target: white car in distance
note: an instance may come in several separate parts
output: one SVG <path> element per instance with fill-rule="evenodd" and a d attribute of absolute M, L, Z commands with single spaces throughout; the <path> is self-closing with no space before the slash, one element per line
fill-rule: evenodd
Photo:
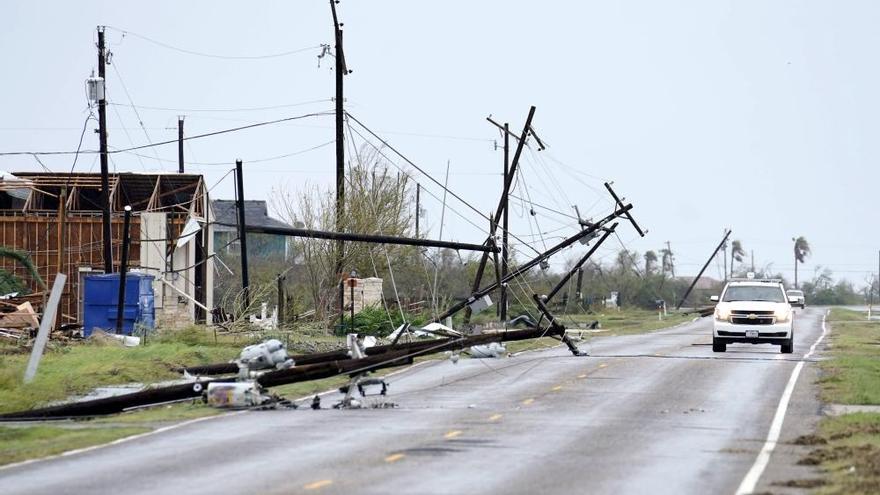
<path fill-rule="evenodd" d="M 753 279 L 735 279 L 728 282 L 723 289 L 721 296 L 712 296 L 712 301 L 717 301 L 713 321 L 713 352 L 725 352 L 728 344 L 736 343 L 767 344 L 779 345 L 782 353 L 793 353 L 793 312 L 781 280 L 771 279 Z"/>
<path fill-rule="evenodd" d="M 792 306 L 798 306 L 802 309 L 806 308 L 805 307 L 805 297 L 803 291 L 799 290 L 791 289 L 785 292 Z"/>

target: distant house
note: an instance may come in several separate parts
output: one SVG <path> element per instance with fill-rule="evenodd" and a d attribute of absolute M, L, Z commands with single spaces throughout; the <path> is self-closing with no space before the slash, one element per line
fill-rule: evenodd
<path fill-rule="evenodd" d="M 279 235 L 259 234 L 247 234 L 248 257 L 282 257 L 286 259 L 290 255 L 288 238 Z M 263 200 L 244 200 L 245 224 L 254 226 L 290 228 L 291 226 L 268 215 L 267 203 Z M 236 228 L 224 225 L 214 225 L 214 246 L 217 251 L 236 252 L 240 249 Z M 212 209 L 216 223 L 237 224 L 238 219 L 235 200 L 213 200 Z"/>
<path fill-rule="evenodd" d="M 706 276 L 702 276 L 697 282 L 694 287 L 694 290 L 719 290 L 722 284 L 722 281 Z M 694 281 L 694 277 L 690 276 L 680 276 L 675 279 L 683 281 L 689 284 Z"/>

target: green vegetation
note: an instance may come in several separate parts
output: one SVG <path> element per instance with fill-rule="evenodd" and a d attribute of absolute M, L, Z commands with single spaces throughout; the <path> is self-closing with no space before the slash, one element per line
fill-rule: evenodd
<path fill-rule="evenodd" d="M 87 392 L 95 387 L 131 383 L 148 383 L 178 378 L 180 374 L 173 369 L 183 365 L 203 364 L 228 361 L 238 353 L 240 346 L 227 343 L 214 344 L 205 330 L 196 327 L 161 336 L 146 346 L 132 347 L 123 347 L 114 340 L 93 338 L 83 343 L 55 346 L 44 354 L 34 381 L 27 385 L 23 385 L 22 378 L 28 357 L 27 353 L 0 354 L 0 413 L 32 408 Z"/>
<path fill-rule="evenodd" d="M 147 432 L 150 428 L 136 427 L 112 428 L 66 428 L 51 426 L 29 426 L 27 427 L 0 427 L 0 465 L 58 454 L 63 452 L 105 443 L 133 435 Z"/>
<path fill-rule="evenodd" d="M 868 321 L 861 313 L 834 308 L 830 316 L 829 321 L 833 329 L 829 338 L 832 359 L 822 362 L 821 367 L 825 373 L 821 381 L 822 398 L 825 402 L 845 404 L 880 404 L 880 322 Z"/>
<path fill-rule="evenodd" d="M 821 466 L 825 473 L 824 479 L 811 480 L 821 494 L 843 494 L 864 495 L 880 493 L 880 413 L 854 413 L 822 419 L 817 435 L 802 437 L 798 443 L 817 446 L 799 463 Z M 861 313 L 834 308 L 828 321 L 832 326 L 830 341 L 830 359 L 821 363 L 824 376 L 820 381 L 822 399 L 829 403 L 864 405 L 880 403 L 880 323 L 866 320 Z"/>

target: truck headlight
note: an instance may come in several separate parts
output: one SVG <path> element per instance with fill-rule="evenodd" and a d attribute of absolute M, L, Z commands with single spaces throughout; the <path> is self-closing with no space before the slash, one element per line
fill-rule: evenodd
<path fill-rule="evenodd" d="M 785 323 L 791 320 L 792 315 L 792 311 L 789 309 L 785 310 L 777 310 L 774 315 L 777 323 Z"/>
<path fill-rule="evenodd" d="M 727 309 L 720 308 L 716 307 L 714 315 L 715 319 L 721 321 L 726 321 L 729 319 L 730 315 L 730 311 Z"/>

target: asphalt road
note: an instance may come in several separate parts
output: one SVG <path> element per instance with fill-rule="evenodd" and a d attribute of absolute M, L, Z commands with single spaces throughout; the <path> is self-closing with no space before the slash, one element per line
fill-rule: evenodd
<path fill-rule="evenodd" d="M 581 345 L 591 357 L 571 357 L 563 347 L 503 359 L 430 362 L 390 378 L 389 399 L 400 405 L 395 409 L 247 412 L 210 419 L 103 448 L 0 470 L 0 492 L 8 494 L 69 494 L 368 493 L 372 494 L 523 493 L 668 493 L 672 494 L 735 493 L 765 442 L 780 400 L 797 363 L 822 333 L 822 308 L 808 308 L 797 316 L 795 354 L 781 355 L 777 346 L 730 345 L 725 355 L 711 352 L 709 319 L 643 335 L 597 338 Z M 798 381 L 783 423 L 781 439 L 758 483 L 755 492 L 788 493 L 779 483 L 816 476 L 807 468 L 794 465 L 803 448 L 785 443 L 799 435 L 809 433 L 819 416 L 814 386 L 816 364 L 807 362 Z M 324 397 L 325 408 L 334 396 Z"/>

